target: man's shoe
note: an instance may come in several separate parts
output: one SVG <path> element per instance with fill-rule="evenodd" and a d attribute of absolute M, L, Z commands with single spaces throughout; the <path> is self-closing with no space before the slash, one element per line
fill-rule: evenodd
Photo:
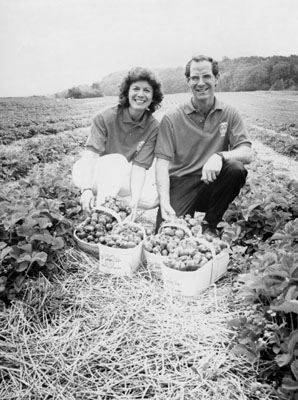
<path fill-rule="evenodd" d="M 203 223 L 202 226 L 202 234 L 207 237 L 208 236 L 212 237 L 213 238 L 218 238 L 220 237 L 219 233 L 215 227 L 210 227 L 208 223 Z"/>

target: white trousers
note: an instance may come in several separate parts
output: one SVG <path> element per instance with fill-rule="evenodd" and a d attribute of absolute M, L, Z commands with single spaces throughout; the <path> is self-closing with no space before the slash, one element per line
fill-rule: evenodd
<path fill-rule="evenodd" d="M 104 155 L 106 156 L 97 157 L 93 170 L 92 189 L 96 196 L 96 204 L 100 205 L 104 203 L 106 196 L 118 197 L 130 202 L 130 177 L 132 165 L 123 155 L 119 154 Z M 138 205 L 138 208 L 146 210 L 156 208 L 159 203 L 155 180 L 155 161 L 150 169 L 146 171 L 146 178 Z M 78 188 L 82 189 L 84 186 L 85 178 L 86 174 L 90 173 L 90 160 L 83 157 L 73 165 L 72 175 L 74 183 Z"/>

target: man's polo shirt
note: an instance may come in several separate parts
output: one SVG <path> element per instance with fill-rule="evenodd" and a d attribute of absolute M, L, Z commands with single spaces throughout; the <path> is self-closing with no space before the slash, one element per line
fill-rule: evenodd
<path fill-rule="evenodd" d="M 136 122 L 132 120 L 127 108 L 117 105 L 102 110 L 94 118 L 90 133 L 86 143 L 86 148 L 101 155 L 117 153 L 124 155 L 128 161 L 147 169 L 151 166 L 154 158 L 154 150 L 158 133 L 159 122 L 150 114 L 146 110 L 141 120 Z"/>
<path fill-rule="evenodd" d="M 156 157 L 171 161 L 169 169 L 170 176 L 182 176 L 191 174 L 200 176 L 204 165 L 211 155 L 217 152 L 230 150 L 242 145 L 252 146 L 249 139 L 241 117 L 237 110 L 230 106 L 221 102 L 216 99 L 213 107 L 206 118 L 202 113 L 194 108 L 191 100 L 166 113 L 161 120 L 158 137 L 155 150 Z"/>

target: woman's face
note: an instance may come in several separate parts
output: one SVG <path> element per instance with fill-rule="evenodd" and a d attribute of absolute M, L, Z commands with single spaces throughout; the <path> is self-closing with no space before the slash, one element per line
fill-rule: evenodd
<path fill-rule="evenodd" d="M 130 108 L 131 110 L 136 111 L 145 111 L 150 105 L 152 101 L 153 97 L 153 89 L 151 85 L 146 81 L 142 80 L 139 80 L 131 84 L 130 89 L 129 87 L 128 97 Z"/>

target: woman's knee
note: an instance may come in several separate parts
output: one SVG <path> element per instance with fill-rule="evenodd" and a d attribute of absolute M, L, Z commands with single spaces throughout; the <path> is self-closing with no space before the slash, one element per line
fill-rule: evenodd
<path fill-rule="evenodd" d="M 80 188 L 83 186 L 84 179 L 86 167 L 87 166 L 85 161 L 84 159 L 80 159 L 74 163 L 72 170 L 72 178 L 75 185 Z"/>
<path fill-rule="evenodd" d="M 99 175 L 105 174 L 104 175 L 113 177 L 115 175 L 114 174 L 122 176 L 126 174 L 130 171 L 131 167 L 131 165 L 123 155 L 119 154 L 108 154 L 110 155 L 106 155 L 99 157 L 99 158 L 96 165 L 96 174 Z"/>

